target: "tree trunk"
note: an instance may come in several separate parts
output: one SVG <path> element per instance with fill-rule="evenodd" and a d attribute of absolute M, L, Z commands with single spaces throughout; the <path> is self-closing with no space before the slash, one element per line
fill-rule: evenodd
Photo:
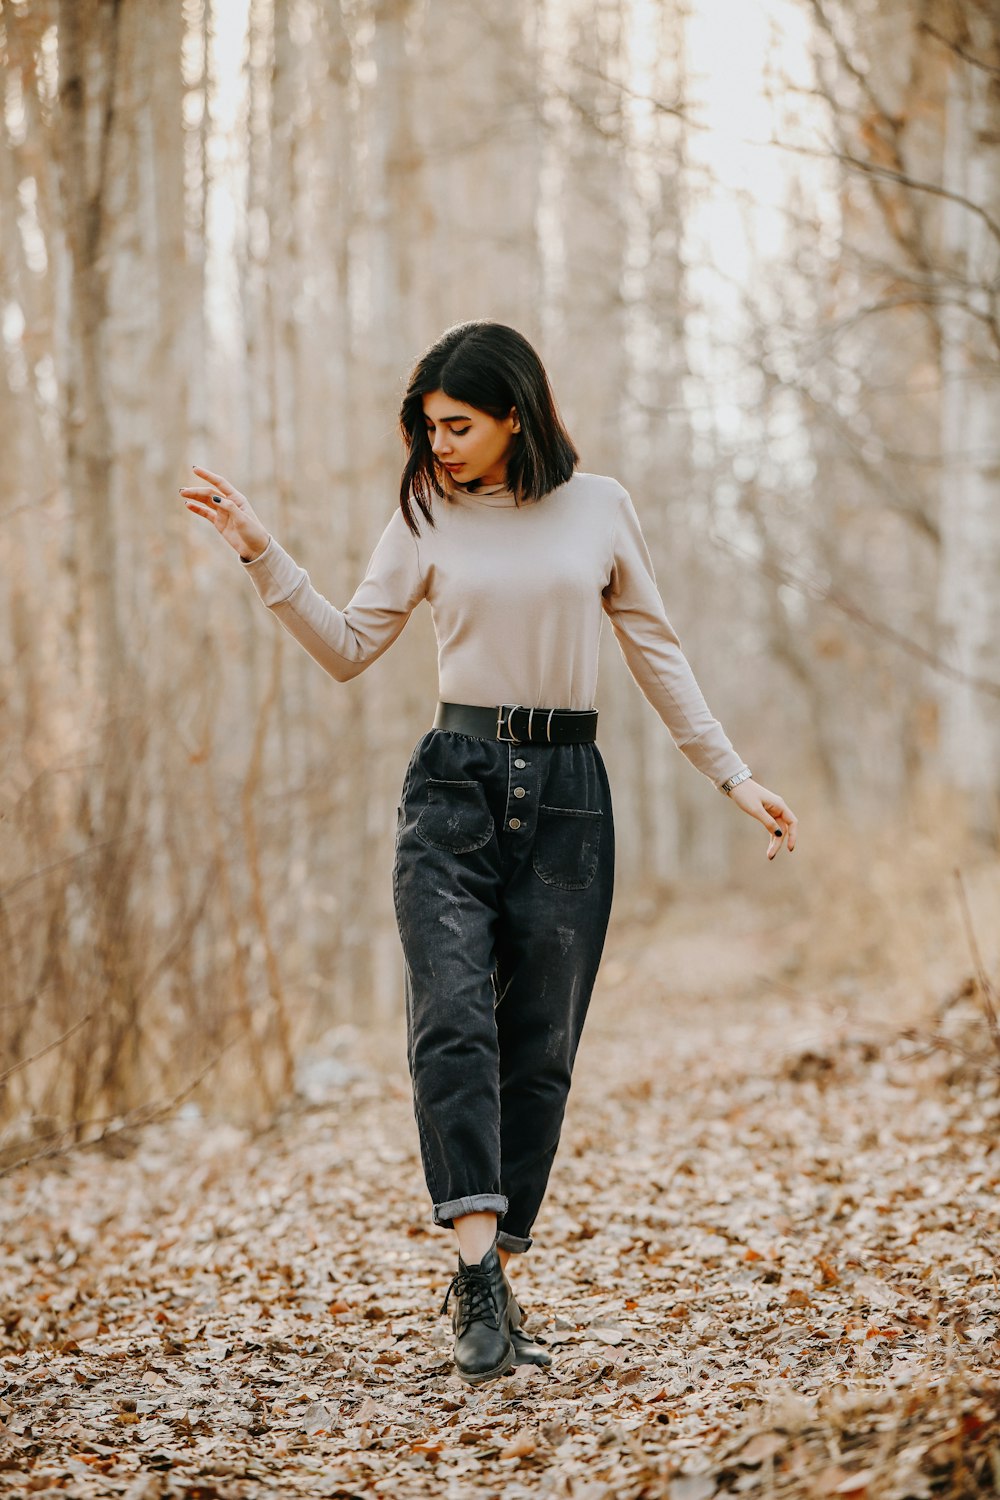
<path fill-rule="evenodd" d="M 997 364 L 1000 359 L 1000 33 L 994 8 L 985 0 L 970 0 L 957 10 L 965 19 L 953 39 L 966 56 L 953 55 L 947 105 L 945 186 L 953 196 L 944 206 L 944 225 L 947 273 L 954 290 L 941 311 L 943 380 L 940 611 L 943 644 L 948 658 L 970 681 L 941 681 L 941 758 L 946 777 L 966 795 L 969 824 L 996 846 L 1000 839 L 1000 437 Z"/>

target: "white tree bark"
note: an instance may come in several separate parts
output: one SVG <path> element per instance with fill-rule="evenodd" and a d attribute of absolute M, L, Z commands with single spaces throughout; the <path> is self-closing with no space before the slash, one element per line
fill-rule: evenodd
<path fill-rule="evenodd" d="M 985 0 L 969 0 L 961 9 L 965 23 L 954 40 L 975 63 L 956 53 L 953 57 L 947 107 L 945 177 L 944 233 L 949 288 L 941 316 L 943 373 L 940 616 L 944 654 L 970 680 L 941 682 L 941 758 L 945 776 L 966 793 L 972 826 L 1000 842 L 1000 27 L 994 7 Z"/>

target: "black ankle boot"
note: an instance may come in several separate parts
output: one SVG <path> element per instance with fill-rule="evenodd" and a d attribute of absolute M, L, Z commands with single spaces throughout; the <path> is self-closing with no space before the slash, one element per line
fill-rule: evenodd
<path fill-rule="evenodd" d="M 552 1365 L 552 1357 L 538 1342 L 529 1335 L 521 1331 L 523 1312 L 508 1283 L 510 1336 L 514 1352 L 514 1365 L 532 1364 L 544 1368 Z"/>
<path fill-rule="evenodd" d="M 467 1266 L 459 1255 L 459 1270 L 450 1284 L 441 1308 L 442 1313 L 447 1311 L 449 1298 L 454 1290 L 456 1299 L 452 1312 L 452 1325 L 456 1335 L 454 1349 L 456 1372 L 468 1384 L 478 1384 L 503 1374 L 514 1362 L 515 1355 L 510 1334 L 510 1310 L 509 1285 L 506 1281 L 495 1242 L 478 1265 Z"/>

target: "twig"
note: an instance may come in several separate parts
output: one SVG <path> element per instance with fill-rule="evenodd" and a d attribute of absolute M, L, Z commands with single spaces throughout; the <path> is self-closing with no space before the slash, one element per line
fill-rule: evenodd
<path fill-rule="evenodd" d="M 157 1105 L 143 1106 L 136 1111 L 134 1117 L 125 1118 L 116 1129 L 106 1129 L 91 1139 L 55 1146 L 47 1150 L 33 1153 L 0 1167 L 0 1179 L 21 1167 L 43 1160 L 99 1145 L 164 1116 L 177 1107 L 196 1087 L 232 1046 L 242 1038 L 235 1036 L 226 1043 L 193 1079 L 173 1097 Z M 65 1126 L 66 1130 L 77 1128 L 78 1122 L 71 1122 Z"/>
<path fill-rule="evenodd" d="M 1000 78 L 1000 69 L 967 51 L 957 42 L 949 38 L 939 31 L 929 22 L 922 21 L 917 24 L 919 30 L 939 41 L 947 48 L 964 61 L 981 69 L 996 78 Z"/>
<path fill-rule="evenodd" d="M 84 1025 L 92 1019 L 92 1012 L 88 1012 L 64 1033 L 47 1044 L 38 1051 L 16 1063 L 0 1075 L 0 1086 L 5 1085 L 7 1080 L 16 1073 L 60 1045 Z"/>
<path fill-rule="evenodd" d="M 958 205 L 980 218 L 995 239 L 1000 240 L 1000 223 L 981 205 L 967 196 L 950 189 L 943 184 L 915 178 L 908 174 L 853 155 L 847 152 L 834 152 L 834 158 L 842 164 L 851 167 L 863 174 L 894 182 L 914 191 L 940 197 Z"/>
<path fill-rule="evenodd" d="M 29 884 L 46 876 L 59 868 L 73 864 L 93 854 L 98 854 L 109 849 L 117 843 L 140 836 L 142 829 L 138 827 L 59 857 L 21 877 L 0 891 L 0 901 L 5 902 Z"/>
<path fill-rule="evenodd" d="M 1000 683 L 964 671 L 954 666 L 884 622 L 874 618 L 838 590 L 825 588 L 811 580 L 803 580 L 791 571 L 778 564 L 755 557 L 749 549 L 741 547 L 724 534 L 714 531 L 710 535 L 713 542 L 751 559 L 760 571 L 796 589 L 807 596 L 830 604 L 874 633 L 892 642 L 906 652 L 943 675 L 964 683 L 993 697 L 1000 698 Z"/>
<path fill-rule="evenodd" d="M 975 978 L 967 976 L 959 983 L 938 1002 L 935 1008 L 936 1018 L 940 1021 L 951 1008 L 974 993 L 975 989 Z"/>
<path fill-rule="evenodd" d="M 46 504 L 58 495 L 59 491 L 57 487 L 53 487 L 41 495 L 23 502 L 0 514 L 0 526 L 19 513 L 26 510 L 35 510 Z"/>
<path fill-rule="evenodd" d="M 828 35 L 842 66 L 854 80 L 861 94 L 865 96 L 873 112 L 888 128 L 892 135 L 891 147 L 895 161 L 901 166 L 898 139 L 900 131 L 900 120 L 892 115 L 875 93 L 870 76 L 870 70 L 862 68 L 853 58 L 830 17 L 823 8 L 822 0 L 810 0 L 810 4 L 818 25 Z"/>
<path fill-rule="evenodd" d="M 992 1041 L 1000 1059 L 1000 1031 L 991 983 L 986 973 L 978 946 L 962 879 L 960 869 L 955 867 L 954 872 L 958 886 L 968 940 Z"/>
<path fill-rule="evenodd" d="M 915 1027 L 907 1027 L 898 1034 L 905 1039 L 926 1044 L 921 1051 L 910 1054 L 906 1061 L 942 1049 L 956 1053 L 970 1061 L 979 1064 L 983 1063 L 982 1055 L 939 1032 L 923 1032 Z M 992 1065 L 1000 1073 L 1000 1062 Z"/>

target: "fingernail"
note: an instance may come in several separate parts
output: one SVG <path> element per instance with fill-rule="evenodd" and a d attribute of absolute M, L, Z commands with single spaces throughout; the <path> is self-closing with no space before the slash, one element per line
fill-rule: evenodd
<path fill-rule="evenodd" d="M 212 499 L 214 503 L 218 504 L 222 504 L 222 497 L 216 495 L 212 495 Z"/>

